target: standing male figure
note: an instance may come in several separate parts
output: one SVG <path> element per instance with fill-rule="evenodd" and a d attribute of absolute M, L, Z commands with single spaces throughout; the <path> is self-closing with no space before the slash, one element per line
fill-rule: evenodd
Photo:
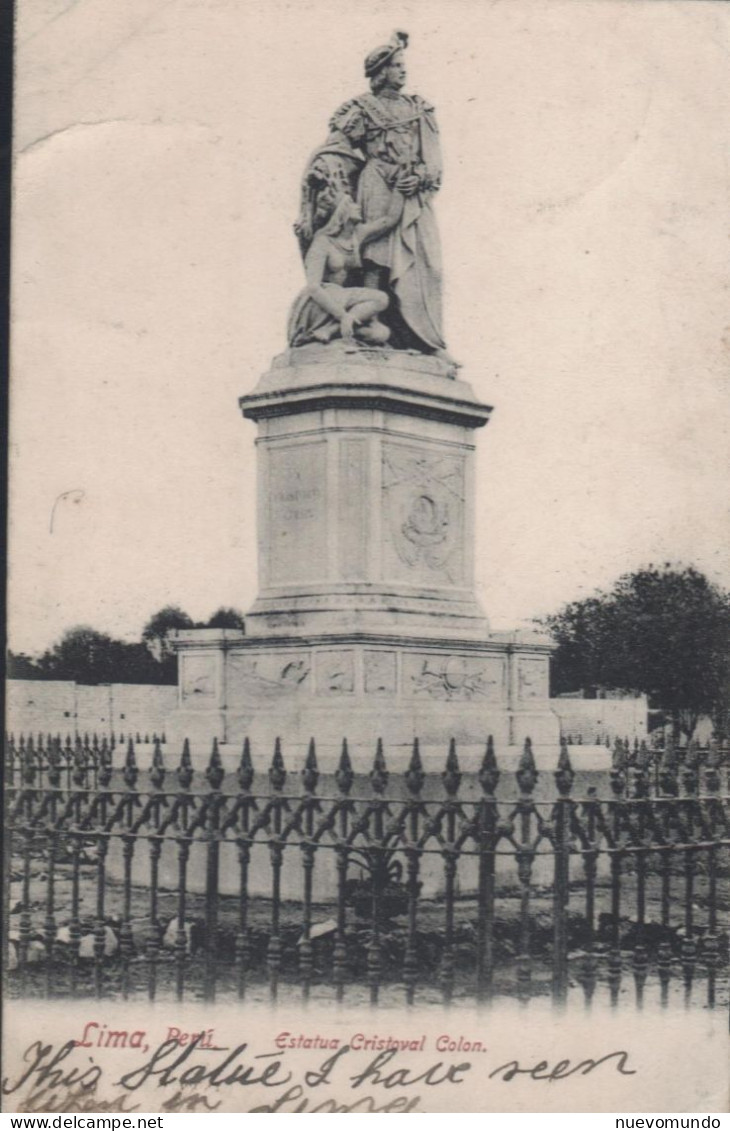
<path fill-rule="evenodd" d="M 440 243 L 431 201 L 441 182 L 441 159 L 438 132 L 433 108 L 418 96 L 401 93 L 407 77 L 402 53 L 409 39 L 404 32 L 396 32 L 390 42 L 369 53 L 365 61 L 365 76 L 370 79 L 371 91 L 352 100 L 337 112 L 356 106 L 362 111 L 366 135 L 361 143 L 366 158 L 358 179 L 358 201 L 362 210 L 366 237 L 361 246 L 365 287 L 388 290 L 394 300 L 393 344 L 430 353 L 445 354 L 441 305 L 441 270 Z"/>

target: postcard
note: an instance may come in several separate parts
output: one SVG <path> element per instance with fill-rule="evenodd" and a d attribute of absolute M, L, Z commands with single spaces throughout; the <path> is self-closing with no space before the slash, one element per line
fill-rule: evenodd
<path fill-rule="evenodd" d="M 6 1112 L 241 1113 L 723 1112 L 727 1110 L 728 912 L 730 905 L 730 755 L 727 689 L 728 576 L 727 69 L 728 5 L 710 0 L 492 0 L 285 3 L 281 0 L 43 0 L 17 9 L 12 326 L 9 678 L 5 767 L 2 1107 Z"/>

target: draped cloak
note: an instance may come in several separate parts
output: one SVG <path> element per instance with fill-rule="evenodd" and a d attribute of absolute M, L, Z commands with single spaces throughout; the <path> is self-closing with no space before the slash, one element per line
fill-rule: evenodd
<path fill-rule="evenodd" d="M 358 178 L 358 197 L 365 221 L 379 219 L 391 212 L 396 194 L 403 200 L 402 216 L 391 231 L 363 246 L 363 258 L 389 270 L 389 286 L 395 295 L 403 320 L 427 349 L 443 349 L 441 256 L 438 232 L 432 204 L 433 195 L 440 185 L 442 166 L 437 125 L 433 108 L 420 97 L 399 94 L 393 97 L 384 97 L 368 93 L 353 100 L 348 105 L 358 104 L 366 120 L 367 134 L 364 145 L 367 160 Z M 418 193 L 403 198 L 395 187 L 395 181 L 403 173 L 415 173 L 422 181 Z"/>

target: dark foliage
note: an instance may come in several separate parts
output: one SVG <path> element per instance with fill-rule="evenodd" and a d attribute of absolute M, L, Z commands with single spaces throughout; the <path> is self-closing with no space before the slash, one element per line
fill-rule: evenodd
<path fill-rule="evenodd" d="M 172 684 L 176 683 L 176 662 L 174 657 L 157 662 L 144 644 L 124 642 L 86 626 L 79 626 L 66 631 L 58 642 L 36 659 L 21 654 L 15 655 L 10 652 L 8 663 L 9 678 L 19 679 L 66 680 L 88 685 L 107 683 Z"/>
<path fill-rule="evenodd" d="M 690 738 L 701 715 L 720 716 L 727 708 L 730 685 L 730 596 L 693 567 L 673 568 L 668 565 L 661 568 L 650 567 L 621 577 L 611 591 L 569 605 L 543 622 L 559 644 L 552 663 L 553 693 L 603 688 L 628 690 L 647 694 L 653 707 L 664 711 L 672 721 L 676 738 L 683 732 Z"/>
<path fill-rule="evenodd" d="M 179 606 L 169 605 L 160 610 L 149 619 L 144 627 L 141 639 L 158 661 L 162 661 L 175 657 L 170 641 L 170 636 L 173 630 L 191 628 L 195 627 L 195 623 L 189 615 L 182 610 Z"/>
<path fill-rule="evenodd" d="M 244 616 L 239 610 L 229 607 L 220 607 L 208 620 L 205 627 L 218 628 L 244 629 Z"/>
<path fill-rule="evenodd" d="M 196 624 L 190 616 L 178 606 L 167 605 L 149 618 L 143 630 L 140 642 L 125 642 L 87 626 L 77 626 L 66 631 L 57 643 L 37 657 L 9 651 L 7 662 L 8 678 L 30 680 L 66 680 L 88 685 L 108 683 L 163 684 L 174 685 L 177 681 L 177 659 L 170 640 L 173 630 L 200 627 L 243 629 L 244 625 L 243 613 L 231 607 L 221 607 L 211 616 L 206 625 Z"/>
<path fill-rule="evenodd" d="M 38 665 L 38 661 L 24 653 L 15 653 L 12 651 L 8 651 L 6 669 L 8 679 L 42 679 L 43 675 Z"/>

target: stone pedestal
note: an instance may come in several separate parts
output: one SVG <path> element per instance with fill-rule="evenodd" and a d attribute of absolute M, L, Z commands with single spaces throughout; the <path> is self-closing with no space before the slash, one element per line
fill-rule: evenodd
<path fill-rule="evenodd" d="M 240 399 L 244 416 L 258 423 L 258 465 L 259 595 L 247 618 L 247 633 L 259 635 L 300 635 L 368 630 L 389 633 L 484 638 L 488 625 L 473 593 L 473 430 L 486 424 L 491 410 L 478 402 L 467 384 L 447 378 L 445 364 L 433 358 L 390 351 L 346 351 L 341 344 L 296 349 L 280 358 L 251 395 Z"/>
<path fill-rule="evenodd" d="M 444 746 L 452 736 L 463 747 L 482 747 L 490 732 L 502 747 L 531 737 L 536 744 L 558 742 L 558 725 L 549 708 L 548 668 L 550 645 L 543 637 L 491 634 L 474 590 L 474 432 L 487 423 L 491 411 L 439 359 L 399 351 L 348 349 L 341 343 L 298 348 L 279 357 L 251 395 L 240 398 L 243 415 L 257 423 L 259 594 L 246 619 L 245 631 L 196 630 L 179 633 L 179 705 L 167 729 L 178 740 L 240 742 L 246 736 L 268 749 L 277 733 L 302 750 L 313 734 L 320 749 L 338 748 L 344 736 L 370 759 L 376 738 L 393 747 L 410 744 L 417 735 L 424 746 Z"/>

